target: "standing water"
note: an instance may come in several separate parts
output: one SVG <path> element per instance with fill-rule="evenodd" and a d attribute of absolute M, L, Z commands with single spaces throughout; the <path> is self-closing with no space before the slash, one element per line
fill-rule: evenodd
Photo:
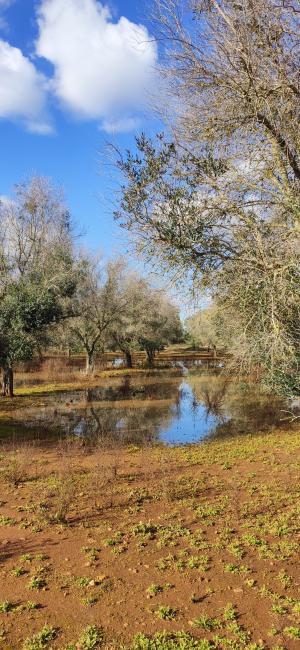
<path fill-rule="evenodd" d="M 176 377 L 168 371 L 132 377 L 128 376 L 99 381 L 99 386 L 93 388 L 52 394 L 42 393 L 34 397 L 30 408 L 22 408 L 10 413 L 9 421 L 2 417 L 0 423 L 0 437 L 3 441 L 34 440 L 54 440 L 61 437 L 70 436 L 97 442 L 100 438 L 115 444 L 147 444 L 160 443 L 171 445 L 194 443 L 214 437 L 231 436 L 243 433 L 251 433 L 283 425 L 284 411 L 287 407 L 282 400 L 263 394 L 254 385 L 230 381 L 221 375 L 196 371 Z"/>

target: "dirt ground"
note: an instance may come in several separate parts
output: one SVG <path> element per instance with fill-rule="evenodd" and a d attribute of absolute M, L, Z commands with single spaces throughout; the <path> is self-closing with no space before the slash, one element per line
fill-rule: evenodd
<path fill-rule="evenodd" d="M 276 432 L 179 448 L 148 448 L 105 449 L 103 445 L 91 449 L 74 440 L 66 440 L 56 447 L 2 448 L 0 467 L 0 649 L 15 650 L 113 648 L 131 650 L 188 650 L 192 648 L 220 650 L 296 649 L 300 647 L 300 568 L 299 564 L 300 508 L 299 494 L 300 432 Z"/>

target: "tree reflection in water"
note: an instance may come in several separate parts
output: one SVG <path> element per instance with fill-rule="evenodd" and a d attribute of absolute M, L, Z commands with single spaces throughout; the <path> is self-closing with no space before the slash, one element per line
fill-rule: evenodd
<path fill-rule="evenodd" d="M 152 444 L 159 441 L 169 444 L 178 444 L 195 442 L 210 437 L 234 435 L 249 432 L 253 433 L 279 425 L 283 427 L 282 418 L 282 410 L 287 406 L 282 400 L 257 392 L 255 385 L 228 380 L 224 376 L 206 372 L 191 373 L 182 377 L 164 374 L 131 378 L 127 376 L 120 380 L 110 379 L 97 387 L 70 393 L 63 393 L 45 397 L 45 405 L 17 412 L 15 418 L 0 423 L 0 437 L 4 439 L 30 439 L 35 438 L 53 440 L 66 436 L 72 436 L 92 444 L 98 444 L 100 440 L 109 444 Z"/>

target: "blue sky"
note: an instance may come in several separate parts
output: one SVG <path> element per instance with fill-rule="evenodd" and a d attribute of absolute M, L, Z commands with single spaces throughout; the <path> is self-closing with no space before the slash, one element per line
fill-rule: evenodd
<path fill-rule="evenodd" d="M 116 198 L 109 166 L 101 164 L 105 142 L 113 139 L 122 147 L 133 146 L 135 131 L 152 132 L 161 129 L 149 107 L 149 99 L 156 84 L 154 71 L 158 60 L 156 45 L 150 38 L 151 26 L 147 20 L 151 0 L 114 0 L 105 6 L 95 0 L 0 0 L 0 128 L 1 144 L 0 195 L 10 195 L 14 183 L 27 178 L 34 173 L 50 176 L 58 184 L 64 187 L 67 202 L 75 220 L 84 231 L 84 243 L 95 250 L 100 248 L 107 257 L 126 249 L 124 236 L 112 218 L 113 204 Z"/>

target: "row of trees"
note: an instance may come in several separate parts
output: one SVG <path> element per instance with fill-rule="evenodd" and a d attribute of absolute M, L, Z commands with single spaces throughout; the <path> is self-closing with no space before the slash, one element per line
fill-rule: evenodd
<path fill-rule="evenodd" d="M 300 356 L 300 267 L 299 263 L 300 173 L 299 109 L 300 103 L 300 4 L 293 0 L 157 0 L 158 37 L 166 44 L 166 64 L 163 71 L 170 95 L 172 138 L 161 134 L 152 140 L 142 135 L 137 138 L 135 152 L 117 156 L 117 165 L 124 177 L 121 201 L 115 216 L 124 227 L 138 236 L 138 246 L 148 257 L 154 254 L 173 272 L 186 275 L 212 299 L 219 332 L 230 347 L 238 365 L 244 372 L 260 366 L 265 383 L 273 389 L 288 394 L 300 392 L 299 368 Z"/>
<path fill-rule="evenodd" d="M 145 280 L 130 272 L 124 262 L 114 261 L 103 267 L 89 256 L 81 254 L 75 247 L 70 216 L 60 193 L 45 178 L 35 177 L 27 184 L 17 186 L 14 200 L 2 200 L 0 208 L 0 364 L 3 370 L 3 392 L 13 396 L 13 368 L 16 363 L 28 360 L 51 344 L 64 344 L 86 354 L 88 372 L 93 369 L 96 354 L 115 347 L 125 353 L 128 365 L 132 364 L 131 357 L 134 350 L 143 349 L 147 351 L 149 363 L 152 363 L 155 351 L 161 349 L 165 344 L 181 335 L 181 326 L 177 309 L 171 304 L 162 292 L 153 290 Z"/>
<path fill-rule="evenodd" d="M 102 267 L 90 259 L 83 259 L 84 271 L 82 280 L 78 283 L 74 297 L 74 308 L 73 317 L 63 326 L 65 343 L 74 351 L 84 350 L 86 355 L 86 371 L 91 372 L 94 368 L 95 356 L 108 349 L 121 351 L 126 359 L 127 367 L 132 368 L 132 356 L 135 351 L 146 350 L 148 365 L 153 365 L 155 353 L 161 350 L 169 343 L 175 342 L 182 337 L 182 329 L 178 309 L 174 307 L 162 292 L 151 288 L 145 279 L 130 271 L 124 262 L 119 260 L 113 261 Z"/>

